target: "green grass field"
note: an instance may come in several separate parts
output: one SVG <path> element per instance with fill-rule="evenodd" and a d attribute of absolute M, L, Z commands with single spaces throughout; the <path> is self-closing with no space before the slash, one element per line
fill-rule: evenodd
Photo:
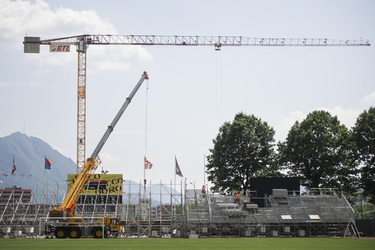
<path fill-rule="evenodd" d="M 0 249 L 51 249 L 55 250 L 62 249 L 67 250 L 78 249 L 82 250 L 87 249 L 93 250 L 98 249 L 112 250 L 113 249 L 169 249 L 181 250 L 186 249 L 202 249 L 206 250 L 213 249 L 284 249 L 292 250 L 297 249 L 328 249 L 332 250 L 337 249 L 375 249 L 375 239 L 359 239 L 337 238 L 208 238 L 204 239 L 0 239 Z"/>

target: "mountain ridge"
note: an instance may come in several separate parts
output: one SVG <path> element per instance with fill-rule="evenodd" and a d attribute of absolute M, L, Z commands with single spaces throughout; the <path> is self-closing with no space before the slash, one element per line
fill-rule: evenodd
<path fill-rule="evenodd" d="M 63 155 L 41 139 L 32 136 L 28 136 L 19 132 L 15 132 L 8 136 L 2 137 L 0 139 L 0 179 L 2 182 L 1 188 L 8 188 L 15 185 L 25 189 L 34 189 L 37 184 L 36 194 L 42 195 L 44 187 L 48 181 L 47 193 L 52 194 L 57 184 L 58 184 L 58 194 L 63 195 L 66 187 L 66 179 L 68 173 L 74 173 L 76 170 L 76 165 L 73 160 Z M 45 170 L 44 160 L 46 157 L 52 161 L 51 170 Z M 16 169 L 12 176 L 13 158 Z"/>
<path fill-rule="evenodd" d="M 26 189 L 33 190 L 36 186 L 34 202 L 40 203 L 46 184 L 47 185 L 46 194 L 49 201 L 57 188 L 57 196 L 53 201 L 62 202 L 67 186 L 67 174 L 76 174 L 76 163 L 70 158 L 64 156 L 41 139 L 36 137 L 26 135 L 19 132 L 16 132 L 4 137 L 0 137 L 0 189 L 10 188 L 14 185 Z M 159 184 L 154 184 L 146 188 L 147 194 L 152 189 L 152 196 L 153 204 L 159 204 L 161 199 L 164 203 L 168 203 L 171 199 L 169 195 L 173 189 L 167 185 Z M 138 187 L 135 191 L 131 190 L 131 193 L 135 194 L 139 192 L 139 184 L 130 180 L 123 180 L 123 188 L 124 192 L 129 193 L 130 189 L 134 189 L 129 187 L 129 183 Z M 45 170 L 44 156 L 52 161 L 51 170 Z M 16 168 L 14 175 L 12 175 L 13 157 L 15 162 Z M 162 191 L 162 196 L 153 193 Z M 123 197 L 124 202 L 127 198 Z"/>

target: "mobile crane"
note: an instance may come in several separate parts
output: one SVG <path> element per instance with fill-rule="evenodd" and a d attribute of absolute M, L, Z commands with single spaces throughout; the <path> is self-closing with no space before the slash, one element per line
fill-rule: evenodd
<path fill-rule="evenodd" d="M 132 91 L 109 126 L 93 152 L 90 158 L 88 158 L 69 191 L 59 208 L 51 210 L 48 217 L 49 223 L 45 227 L 46 234 L 54 234 L 58 238 L 79 238 L 82 236 L 92 236 L 96 238 L 106 237 L 110 234 L 117 235 L 121 230 L 119 219 L 115 217 L 108 217 L 98 218 L 87 223 L 84 222 L 83 218 L 74 217 L 74 209 L 77 201 L 80 195 L 87 185 L 91 176 L 99 166 L 101 162 L 98 155 L 119 120 L 134 96 L 146 78 L 148 80 L 147 72 L 144 72 L 141 78 Z"/>

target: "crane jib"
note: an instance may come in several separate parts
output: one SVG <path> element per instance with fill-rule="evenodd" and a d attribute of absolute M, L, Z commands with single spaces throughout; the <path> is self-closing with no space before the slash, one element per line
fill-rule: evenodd
<path fill-rule="evenodd" d="M 189 36 L 177 35 L 173 36 L 163 35 L 100 35 L 87 34 L 75 36 L 48 39 L 42 39 L 39 37 L 25 37 L 24 43 L 25 47 L 25 53 L 39 53 L 39 45 L 46 45 L 55 46 L 58 44 L 67 46 L 70 45 L 83 46 L 87 47 L 89 45 L 163 45 L 186 46 L 213 46 L 217 47 L 228 46 L 316 46 L 320 47 L 329 46 L 370 46 L 369 40 L 360 38 L 361 39 L 340 39 L 318 38 L 260 38 L 240 36 Z"/>

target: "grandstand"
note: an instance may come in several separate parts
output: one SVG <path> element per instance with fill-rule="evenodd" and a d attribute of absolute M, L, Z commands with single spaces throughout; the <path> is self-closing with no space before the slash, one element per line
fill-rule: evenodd
<path fill-rule="evenodd" d="M 225 195 L 207 192 L 203 193 L 197 189 L 187 189 L 187 183 L 171 184 L 158 184 L 157 189 L 149 183 L 146 187 L 141 183 L 135 183 L 127 182 L 122 189 L 118 188 L 118 193 L 107 194 L 108 197 L 92 197 L 92 193 L 87 197 L 83 197 L 81 203 L 77 204 L 75 214 L 80 217 L 89 218 L 108 216 L 116 216 L 120 218 L 122 229 L 121 237 L 188 237 L 192 238 L 205 237 L 336 237 L 359 236 L 356 228 L 354 211 L 345 197 L 334 189 L 314 189 L 304 194 L 285 189 L 272 189 L 271 193 L 261 197 L 254 196 L 253 191 L 240 195 L 240 203 L 236 202 L 234 196 Z M 34 197 L 29 201 L 8 199 L 2 206 L 0 213 L 0 233 L 5 237 L 42 237 L 44 229 L 43 218 L 47 216 L 50 209 L 59 206 L 53 194 L 48 197 L 44 195 L 38 203 Z"/>
<path fill-rule="evenodd" d="M 241 196 L 241 200 L 240 204 L 236 204 L 234 198 L 229 196 L 214 194 L 210 194 L 204 198 L 202 197 L 195 199 L 193 197 L 187 198 L 188 218 L 188 225 L 196 231 L 201 236 L 205 236 L 209 237 L 216 236 L 263 237 L 329 237 L 336 236 L 340 237 L 349 236 L 358 236 L 355 224 L 355 214 L 349 203 L 343 195 L 339 195 L 335 189 L 313 189 L 310 193 L 302 195 L 288 194 L 288 190 L 284 189 L 273 189 L 273 194 L 265 198 L 266 207 L 260 207 L 251 201 L 251 196 L 247 195 Z"/>

